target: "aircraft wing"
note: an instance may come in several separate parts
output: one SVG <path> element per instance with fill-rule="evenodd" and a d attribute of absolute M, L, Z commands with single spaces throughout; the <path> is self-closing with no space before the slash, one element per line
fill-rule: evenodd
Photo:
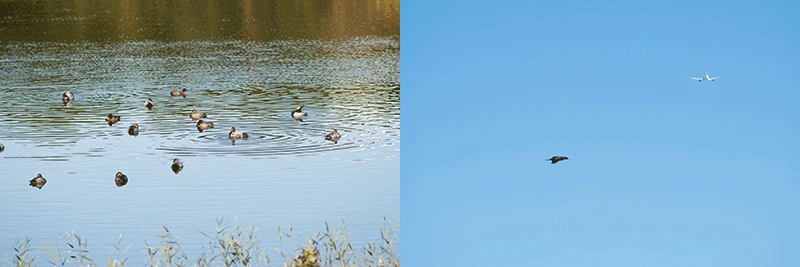
<path fill-rule="evenodd" d="M 721 78 L 721 76 L 717 76 L 719 77 L 712 77 L 711 79 L 713 80 Z"/>
<path fill-rule="evenodd" d="M 703 80 L 703 78 L 689 77 L 694 80 L 701 81 Z"/>

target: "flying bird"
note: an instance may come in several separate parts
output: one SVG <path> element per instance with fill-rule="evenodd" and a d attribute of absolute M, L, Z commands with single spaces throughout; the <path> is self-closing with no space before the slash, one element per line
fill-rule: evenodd
<path fill-rule="evenodd" d="M 551 161 L 551 164 L 554 164 L 560 161 L 565 160 L 569 160 L 569 158 L 565 156 L 554 156 L 549 159 L 545 159 Z"/>

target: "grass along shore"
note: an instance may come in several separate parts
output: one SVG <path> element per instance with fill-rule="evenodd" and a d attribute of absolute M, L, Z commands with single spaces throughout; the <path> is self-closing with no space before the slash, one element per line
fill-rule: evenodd
<path fill-rule="evenodd" d="M 159 242 L 151 244 L 146 241 L 142 251 L 148 254 L 147 266 L 275 266 L 277 260 L 280 266 L 288 267 L 359 266 L 400 266 L 399 252 L 393 245 L 398 238 L 399 220 L 388 220 L 385 216 L 380 224 L 380 238 L 373 242 L 368 242 L 360 248 L 354 248 L 349 241 L 347 225 L 342 221 L 340 226 L 330 226 L 326 221 L 325 229 L 307 237 L 305 244 L 299 247 L 283 248 L 285 242 L 294 244 L 291 226 L 283 229 L 279 227 L 276 233 L 282 247 L 274 248 L 281 255 L 281 259 L 270 259 L 265 251 L 259 247 L 259 238 L 255 236 L 256 229 L 250 227 L 244 228 L 234 220 L 230 225 L 217 218 L 217 227 L 213 233 L 199 232 L 210 240 L 196 258 L 191 258 L 184 252 L 183 247 L 167 228 L 162 226 L 164 234 L 157 237 Z M 17 239 L 12 246 L 13 257 L 0 262 L 0 266 L 7 264 L 20 267 L 25 266 L 105 266 L 116 267 L 125 266 L 132 244 L 124 246 L 121 234 L 114 247 L 117 251 L 117 256 L 106 261 L 92 258 L 86 240 L 73 230 L 64 234 L 56 245 L 44 246 L 33 246 L 31 238 Z"/>

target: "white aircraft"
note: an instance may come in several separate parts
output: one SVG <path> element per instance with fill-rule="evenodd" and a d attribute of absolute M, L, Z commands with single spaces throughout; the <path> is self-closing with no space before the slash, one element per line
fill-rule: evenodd
<path fill-rule="evenodd" d="M 717 79 L 721 78 L 721 76 L 715 77 L 709 77 L 709 76 L 706 70 L 706 73 L 705 77 L 702 78 L 690 77 L 691 79 L 696 80 L 700 82 L 702 82 L 704 80 L 713 81 Z"/>

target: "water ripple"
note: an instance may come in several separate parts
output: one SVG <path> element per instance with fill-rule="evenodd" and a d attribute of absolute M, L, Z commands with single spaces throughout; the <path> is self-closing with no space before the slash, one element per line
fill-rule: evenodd
<path fill-rule="evenodd" d="M 11 138 L 40 147 L 70 146 L 85 140 L 109 140 L 179 155 L 234 155 L 250 156 L 297 155 L 343 150 L 367 150 L 377 146 L 396 145 L 399 141 L 399 47 L 397 38 L 359 38 L 341 41 L 276 41 L 264 43 L 239 41 L 221 42 L 202 41 L 169 43 L 151 42 L 131 42 L 119 44 L 86 43 L 68 44 L 44 43 L 7 43 L 0 46 L 0 80 L 9 81 L 0 87 L 0 119 L 0 138 Z M 203 120 L 215 123 L 215 127 L 200 133 L 188 115 L 193 108 L 209 115 Z M 70 152 L 48 157 L 53 160 L 74 155 L 93 157 L 113 153 L 114 149 Z M 231 126 L 248 133 L 252 137 L 234 143 L 226 136 Z M 290 112 L 301 104 L 309 114 L 302 122 L 291 119 Z M 342 133 L 342 139 L 336 144 L 323 139 L 333 128 Z M 62 92 L 68 90 L 75 94 L 75 100 L 65 105 L 60 98 Z M 120 122 L 110 126 L 103 120 L 108 113 L 121 116 Z M 127 129 L 134 122 L 141 128 L 138 136 L 128 136 Z M 169 91 L 187 88 L 187 97 L 171 97 Z M 155 107 L 148 111 L 142 104 L 148 97 L 153 99 Z"/>

